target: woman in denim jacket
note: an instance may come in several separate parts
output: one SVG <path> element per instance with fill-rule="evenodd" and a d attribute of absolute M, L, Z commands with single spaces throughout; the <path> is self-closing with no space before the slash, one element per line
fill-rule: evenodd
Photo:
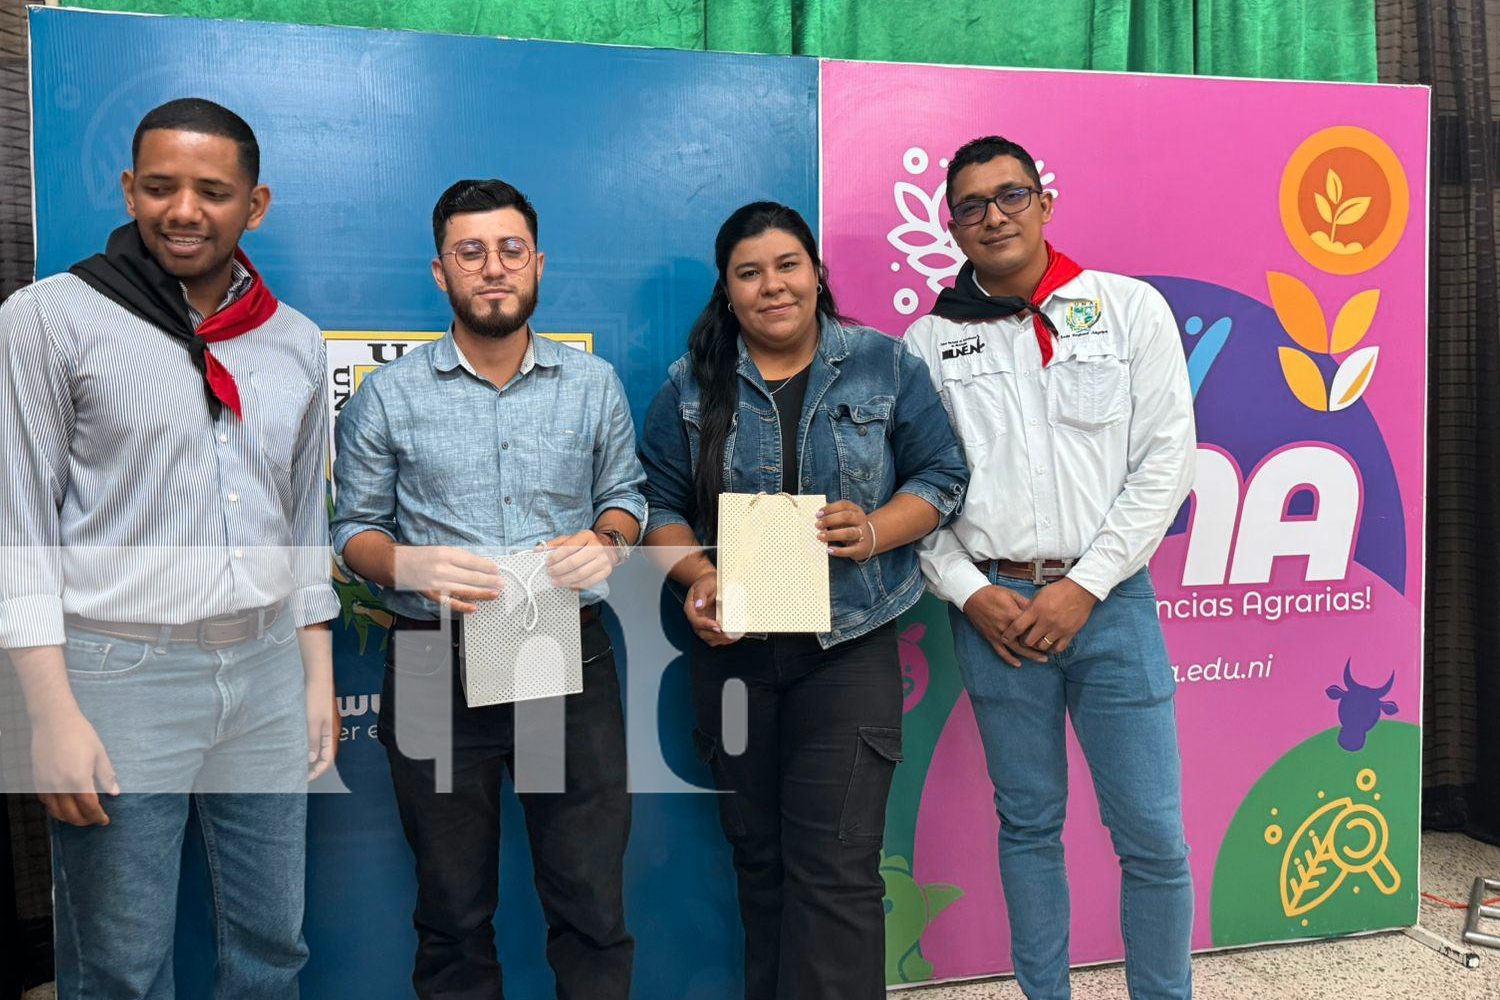
<path fill-rule="evenodd" d="M 722 226 L 714 246 L 718 283 L 645 419 L 642 448 L 649 512 L 646 544 L 683 548 L 659 553 L 687 594 L 683 610 L 697 638 L 692 653 L 697 749 L 721 792 L 719 817 L 732 848 L 746 937 L 746 1000 L 877 1000 L 884 997 L 883 883 L 878 868 L 891 775 L 901 756 L 902 690 L 894 619 L 918 600 L 924 587 L 912 543 L 935 529 L 959 508 L 968 478 L 961 452 L 924 364 L 893 338 L 840 318 L 811 232 L 797 211 L 762 201 L 738 209 Z M 718 581 L 713 559 L 720 492 L 826 494 L 817 529 L 830 554 L 831 632 L 741 637 L 726 634 L 714 616 Z M 742 682 L 748 717 L 721 717 L 730 680 Z"/>

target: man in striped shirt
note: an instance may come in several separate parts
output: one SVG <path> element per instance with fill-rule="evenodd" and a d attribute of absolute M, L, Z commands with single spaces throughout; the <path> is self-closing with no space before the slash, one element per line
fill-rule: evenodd
<path fill-rule="evenodd" d="M 239 116 L 207 100 L 181 99 L 156 108 L 139 123 L 122 187 L 131 222 L 112 233 L 106 252 L 16 292 L 0 308 L 0 442 L 10 462 L 0 538 L 8 557 L 0 582 L 0 641 L 16 667 L 33 729 L 33 774 L 52 821 L 58 989 L 71 1000 L 173 997 L 172 949 L 181 848 L 193 806 L 216 901 L 217 998 L 291 998 L 307 951 L 301 936 L 307 780 L 329 767 L 335 746 L 331 646 L 324 624 L 340 610 L 328 579 L 325 468 L 327 450 L 326 367 L 320 330 L 298 312 L 276 301 L 238 246 L 241 234 L 261 224 L 271 193 L 258 182 L 259 150 L 253 132 Z"/>

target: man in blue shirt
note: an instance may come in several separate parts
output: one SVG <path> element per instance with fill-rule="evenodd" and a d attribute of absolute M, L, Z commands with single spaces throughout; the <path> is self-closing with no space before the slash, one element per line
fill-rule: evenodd
<path fill-rule="evenodd" d="M 632 423 L 622 384 L 608 363 L 533 334 L 529 327 L 543 266 L 534 208 L 519 191 L 501 180 L 464 180 L 445 191 L 434 210 L 434 279 L 449 297 L 455 317 L 448 334 L 369 374 L 342 412 L 336 431 L 334 548 L 354 571 L 383 587 L 395 621 L 381 704 L 380 737 L 387 747 L 403 829 L 417 859 L 415 991 L 422 1000 L 501 1000 L 503 993 L 492 928 L 498 897 L 499 791 L 503 769 L 516 770 L 517 721 L 511 705 L 466 708 L 455 668 L 462 615 L 497 597 L 503 584 L 495 564 L 468 551 L 471 547 L 548 548 L 553 583 L 580 591 L 584 688 L 563 700 L 565 791 L 522 793 L 539 897 L 549 926 L 547 953 L 561 998 L 627 1000 L 633 953 L 623 916 L 622 871 L 629 821 L 622 708 L 613 655 L 596 606 L 607 592 L 604 581 L 637 537 L 646 512 Z"/>

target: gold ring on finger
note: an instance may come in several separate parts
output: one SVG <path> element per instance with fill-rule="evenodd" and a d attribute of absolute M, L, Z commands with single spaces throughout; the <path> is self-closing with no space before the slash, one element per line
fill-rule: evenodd
<path fill-rule="evenodd" d="M 1050 647 L 1055 641 L 1052 637 L 1048 636 L 1044 636 L 1041 641 L 1044 646 Z"/>

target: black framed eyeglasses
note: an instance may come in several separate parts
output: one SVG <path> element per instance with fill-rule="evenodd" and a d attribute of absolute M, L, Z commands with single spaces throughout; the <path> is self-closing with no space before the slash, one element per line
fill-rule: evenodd
<path fill-rule="evenodd" d="M 993 203 L 1005 215 L 1014 216 L 1023 212 L 1030 206 L 1033 195 L 1042 194 L 1039 190 L 1027 187 L 1009 188 L 994 196 L 987 198 L 965 199 L 952 207 L 952 217 L 958 226 L 971 226 L 979 224 L 986 216 L 989 205 Z"/>
<path fill-rule="evenodd" d="M 462 241 L 442 256 L 452 256 L 459 268 L 467 272 L 476 272 L 482 270 L 491 252 L 497 253 L 503 267 L 510 271 L 519 271 L 528 265 L 534 252 L 532 247 L 516 236 L 504 240 L 492 250 L 480 241 Z"/>

